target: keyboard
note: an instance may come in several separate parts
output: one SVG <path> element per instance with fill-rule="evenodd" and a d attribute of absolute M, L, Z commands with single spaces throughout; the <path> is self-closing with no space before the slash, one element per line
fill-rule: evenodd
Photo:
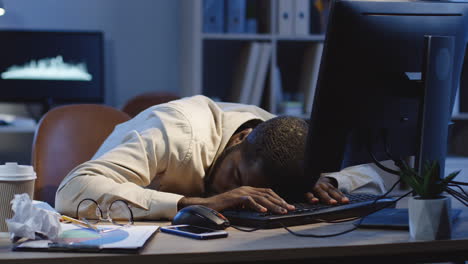
<path fill-rule="evenodd" d="M 357 217 L 361 217 L 383 208 L 388 207 L 394 207 L 396 198 L 386 197 L 373 202 L 380 196 L 369 194 L 346 194 L 350 201 L 348 204 L 334 205 L 316 204 L 298 203 L 292 204 L 297 208 L 283 215 L 271 213 L 263 213 L 247 210 L 231 210 L 223 211 L 222 214 L 229 219 L 232 225 L 244 226 L 249 227 L 265 229 L 276 228 L 286 226 L 302 225 L 326 221 L 338 221 Z"/>

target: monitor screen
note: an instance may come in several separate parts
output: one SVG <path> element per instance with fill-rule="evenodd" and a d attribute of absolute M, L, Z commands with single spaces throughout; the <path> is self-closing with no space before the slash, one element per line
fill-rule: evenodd
<path fill-rule="evenodd" d="M 311 117 L 307 148 L 307 173 L 312 175 L 314 179 L 318 178 L 320 173 L 338 171 L 344 167 L 372 162 L 371 152 L 379 160 L 388 160 L 394 157 L 403 158 L 420 154 L 423 132 L 433 135 L 427 126 L 422 123 L 427 110 L 436 107 L 435 113 L 449 113 L 453 106 L 456 90 L 459 84 L 464 58 L 468 20 L 468 3 L 444 1 L 384 0 L 335 0 L 332 4 L 317 87 Z M 440 72 L 449 71 L 450 79 L 442 89 L 448 90 L 446 98 L 432 98 L 434 105 L 428 105 L 425 97 L 429 88 L 438 94 L 435 75 L 425 76 L 427 60 L 427 36 L 447 36 L 453 39 L 453 46 L 450 50 L 453 56 L 449 63 L 439 64 Z M 436 138 L 427 149 L 435 155 L 444 156 L 443 138 Z M 447 129 L 450 116 L 435 115 L 444 126 L 440 130 Z M 446 107 L 437 102 L 443 99 L 447 99 Z"/>
<path fill-rule="evenodd" d="M 104 93 L 103 62 L 103 34 L 99 32 L 91 32 L 73 31 L 69 32 L 59 31 L 35 31 L 13 30 L 2 30 L 0 34 L 0 102 L 42 102 L 47 99 L 56 102 L 102 102 Z"/>

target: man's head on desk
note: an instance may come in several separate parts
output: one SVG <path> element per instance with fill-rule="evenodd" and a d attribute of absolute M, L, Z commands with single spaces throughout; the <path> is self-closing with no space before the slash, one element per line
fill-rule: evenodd
<path fill-rule="evenodd" d="M 283 116 L 274 118 L 265 122 L 257 121 L 252 121 L 241 126 L 231 138 L 225 150 L 212 167 L 206 181 L 206 189 L 209 194 L 218 194 L 209 198 L 213 202 L 208 205 L 220 210 L 236 206 L 245 207 L 262 212 L 271 211 L 278 213 L 285 213 L 289 210 L 294 210 L 293 206 L 287 203 L 285 199 L 289 201 L 307 198 L 312 202 L 317 202 L 318 198 L 309 193 L 313 188 L 304 175 L 304 158 L 306 139 L 308 131 L 308 123 L 301 118 Z M 324 200 L 331 199 L 327 191 L 323 189 L 325 196 L 315 195 Z M 335 198 L 345 197 L 336 190 Z M 332 188 L 331 182 L 327 184 L 325 189 Z M 326 183 L 319 183 L 320 186 Z"/>
<path fill-rule="evenodd" d="M 252 121 L 239 128 L 229 141 L 224 151 L 215 163 L 210 174 L 211 191 L 215 193 L 222 193 L 243 186 L 248 186 L 262 188 L 271 188 L 284 195 L 288 194 L 285 189 L 285 180 L 293 181 L 300 179 L 303 174 L 303 167 L 305 144 L 308 129 L 308 125 L 304 120 L 294 117 L 277 117 L 265 122 Z"/>

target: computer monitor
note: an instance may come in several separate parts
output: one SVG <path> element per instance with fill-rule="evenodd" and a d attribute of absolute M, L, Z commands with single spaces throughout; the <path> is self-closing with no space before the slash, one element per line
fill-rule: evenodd
<path fill-rule="evenodd" d="M 76 102 L 92 102 L 96 103 L 103 102 L 104 96 L 103 43 L 103 36 L 102 32 L 74 31 L 41 31 L 19 30 L 0 30 L 0 102 L 51 102 L 55 103 Z"/>
<path fill-rule="evenodd" d="M 441 162 L 441 172 L 443 172 L 446 153 L 448 123 L 456 92 L 459 85 L 466 44 L 466 34 L 468 22 L 468 3 L 445 1 L 379 0 L 337 0 L 332 3 L 321 65 L 311 117 L 306 153 L 306 174 L 312 176 L 314 183 L 321 173 L 337 171 L 348 166 L 372 162 L 371 152 L 379 161 L 416 155 L 416 167 L 420 169 L 425 160 L 437 160 Z"/>

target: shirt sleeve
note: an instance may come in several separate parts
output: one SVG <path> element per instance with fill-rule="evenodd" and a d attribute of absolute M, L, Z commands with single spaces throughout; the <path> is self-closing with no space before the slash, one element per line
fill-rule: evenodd
<path fill-rule="evenodd" d="M 321 177 L 329 177 L 334 179 L 338 182 L 338 187 L 342 192 L 347 193 L 360 193 L 381 194 L 385 193 L 385 187 L 384 182 L 381 176 L 381 170 L 373 164 L 365 164 L 363 165 L 359 165 L 346 168 L 338 172 L 328 173 L 323 173 Z"/>
<path fill-rule="evenodd" d="M 183 197 L 180 195 L 143 188 L 150 184 L 157 172 L 165 166 L 168 151 L 155 151 L 159 148 L 166 149 L 162 134 L 157 135 L 159 130 L 146 130 L 141 133 L 130 131 L 120 144 L 96 159 L 83 163 L 71 171 L 58 188 L 55 204 L 57 210 L 62 213 L 76 217 L 76 209 L 79 202 L 86 198 L 90 198 L 105 206 L 117 199 L 128 201 L 131 206 L 135 219 L 171 219 L 177 213 L 177 202 Z"/>

